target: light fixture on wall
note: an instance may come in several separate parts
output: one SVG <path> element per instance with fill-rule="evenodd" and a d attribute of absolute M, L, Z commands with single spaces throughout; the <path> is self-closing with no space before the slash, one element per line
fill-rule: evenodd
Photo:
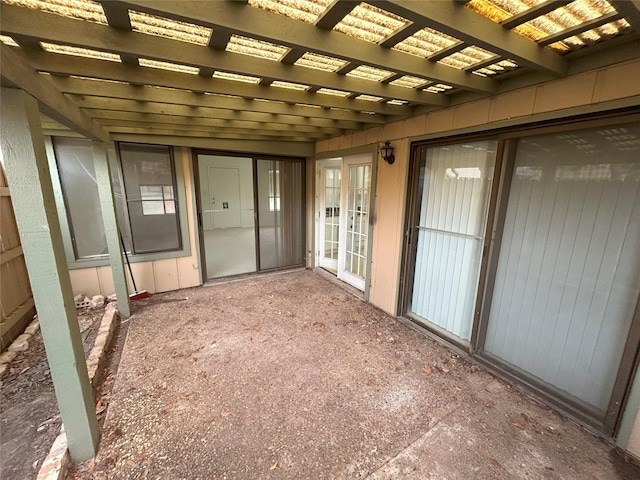
<path fill-rule="evenodd" d="M 393 153 L 394 149 L 395 148 L 391 146 L 390 141 L 385 141 L 384 145 L 380 149 L 380 153 L 384 161 L 391 165 L 395 162 L 395 157 Z"/>

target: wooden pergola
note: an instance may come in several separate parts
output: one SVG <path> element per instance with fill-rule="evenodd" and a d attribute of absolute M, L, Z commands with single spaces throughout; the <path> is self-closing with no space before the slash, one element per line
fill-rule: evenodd
<path fill-rule="evenodd" d="M 449 0 L 427 1 L 395 0 L 364 2 L 345 0 L 255 0 L 179 1 L 3 0 L 0 5 L 2 106 L 2 151 L 23 246 L 61 412 L 73 458 L 80 461 L 94 456 L 99 436 L 78 327 L 42 135 L 85 137 L 91 139 L 104 221 L 120 312 L 129 315 L 128 294 L 122 263 L 106 144 L 117 141 L 178 145 L 199 148 L 313 157 L 317 141 L 363 130 L 563 77 L 597 64 L 604 57 L 622 60 L 635 56 L 640 32 L 640 0 Z"/>

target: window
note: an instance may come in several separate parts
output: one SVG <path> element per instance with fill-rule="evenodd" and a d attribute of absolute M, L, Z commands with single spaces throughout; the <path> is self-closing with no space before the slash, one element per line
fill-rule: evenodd
<path fill-rule="evenodd" d="M 280 211 L 280 179 L 279 170 L 269 169 L 269 211 Z"/>
<path fill-rule="evenodd" d="M 170 147 L 164 146 L 121 143 L 119 149 L 133 249 L 133 253 L 145 253 L 178 250 L 182 248 L 177 202 L 175 195 L 175 169 Z"/>
<path fill-rule="evenodd" d="M 92 147 L 90 141 L 82 139 L 60 137 L 54 139 L 53 144 L 66 212 L 66 217 L 69 227 L 73 252 L 76 259 L 86 259 L 108 254 L 103 222 L 100 213 L 100 203 L 94 167 Z M 130 239 L 126 225 L 126 215 L 121 186 L 118 176 L 114 175 L 112 180 L 116 206 L 116 211 L 126 246 L 130 244 Z M 117 170 L 117 160 L 115 150 L 112 145 L 108 150 L 109 161 L 113 170 Z"/>
<path fill-rule="evenodd" d="M 111 145 L 108 150 L 110 164 L 113 174 L 113 188 L 119 225 L 127 251 L 136 254 L 166 252 L 182 249 L 182 232 L 180 227 L 175 168 L 170 147 L 124 143 L 116 146 L 121 158 L 119 164 L 115 146 Z M 52 142 L 64 203 L 65 215 L 70 232 L 69 261 L 78 260 L 100 259 L 108 254 L 94 167 L 92 147 L 90 140 L 57 137 Z"/>
<path fill-rule="evenodd" d="M 175 214 L 175 201 L 173 187 L 172 185 L 155 186 L 141 185 L 140 188 L 140 193 L 142 200 L 142 209 L 143 215 L 156 215 Z"/>

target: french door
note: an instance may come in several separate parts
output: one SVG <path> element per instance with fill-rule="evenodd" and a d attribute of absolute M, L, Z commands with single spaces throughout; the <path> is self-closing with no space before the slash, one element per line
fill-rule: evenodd
<path fill-rule="evenodd" d="M 337 275 L 338 261 L 340 218 L 341 176 L 342 161 L 339 159 L 317 161 L 316 169 L 317 173 L 318 207 L 319 211 L 318 218 L 318 252 L 317 265 Z"/>
<path fill-rule="evenodd" d="M 317 193 L 317 217 L 318 223 L 317 234 L 317 265 L 327 270 L 339 278 L 360 290 L 365 291 L 368 254 L 371 193 L 372 159 L 370 154 L 364 154 L 335 159 L 317 161 L 316 165 Z"/>

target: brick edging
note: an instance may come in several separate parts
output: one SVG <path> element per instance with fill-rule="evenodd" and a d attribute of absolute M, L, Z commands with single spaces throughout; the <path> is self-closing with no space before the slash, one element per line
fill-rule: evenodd
<path fill-rule="evenodd" d="M 106 360 L 106 354 L 111 343 L 117 322 L 119 319 L 115 303 L 109 303 L 106 307 L 94 345 L 86 361 L 90 381 L 94 398 L 100 376 L 104 368 Z M 49 453 L 43 462 L 36 478 L 38 480 L 64 480 L 70 461 L 67 439 L 63 424 L 60 433 L 54 442 Z"/>

